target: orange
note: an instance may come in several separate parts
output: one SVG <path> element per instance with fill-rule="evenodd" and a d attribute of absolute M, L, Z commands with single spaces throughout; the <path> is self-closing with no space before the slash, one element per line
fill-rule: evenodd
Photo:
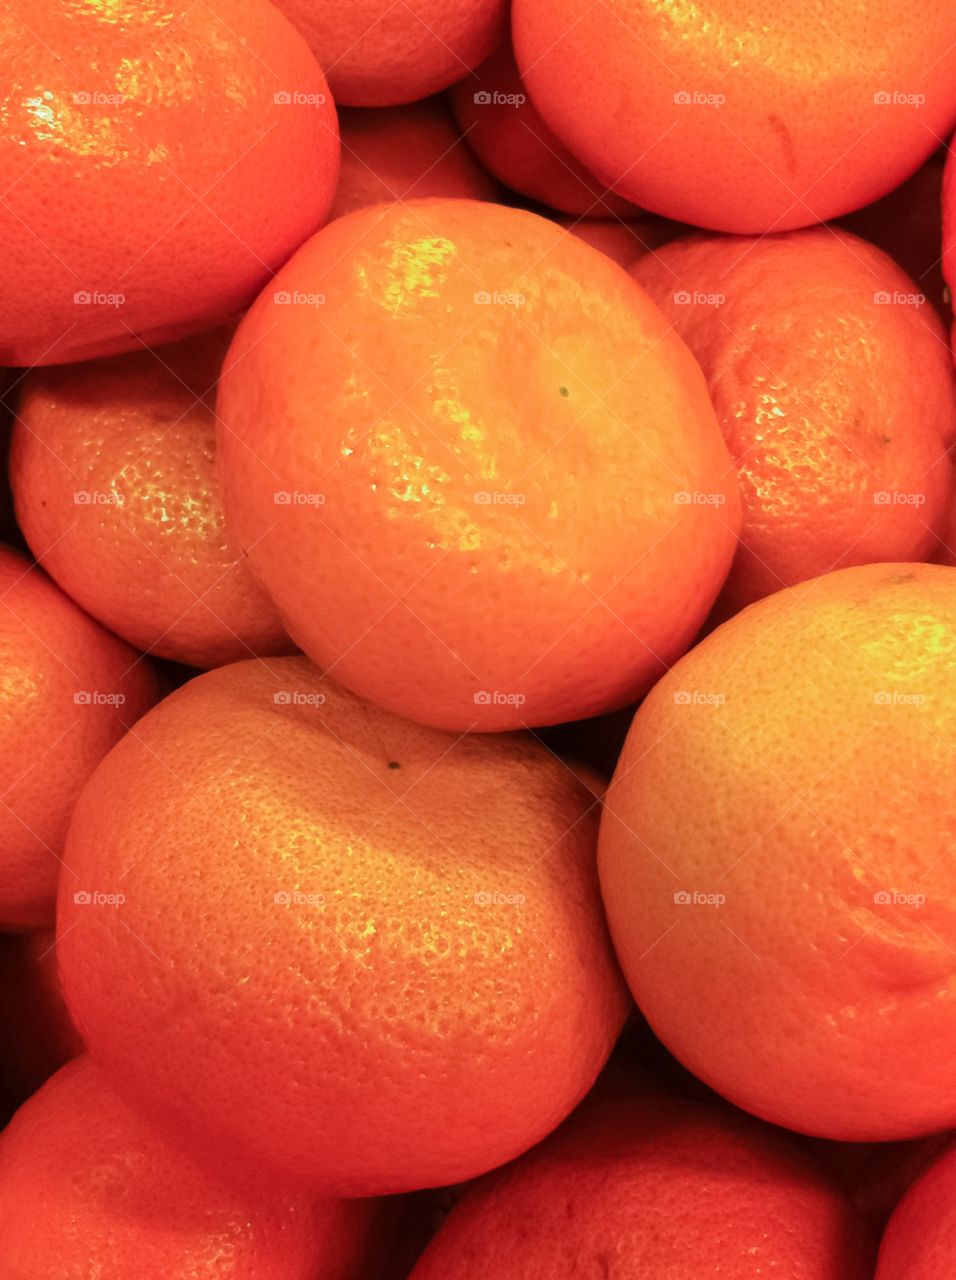
<path fill-rule="evenodd" d="M 11 479 L 20 527 L 35 556 L 66 592 L 99 621 L 138 648 L 201 668 L 291 647 L 274 608 L 253 579 L 243 557 L 225 529 L 215 470 L 214 390 L 231 329 L 189 339 L 175 345 L 78 365 L 32 371 L 25 376 L 11 450 Z"/>
<path fill-rule="evenodd" d="M 164 1140 L 114 1092 L 97 1066 L 81 1057 L 63 1069 L 20 1110 L 0 1140 L 0 1268 L 6 1280 L 54 1280 L 96 1276 L 98 1280 L 280 1280 L 365 1280 L 363 1261 L 378 1211 L 373 1203 L 320 1200 L 278 1187 L 225 1184 Z"/>
<path fill-rule="evenodd" d="M 443 98 L 431 100 L 387 109 L 345 109 L 339 118 L 342 149 L 339 181 L 330 218 L 384 201 L 440 196 L 456 198 L 493 199 L 498 185 L 481 167 L 462 140 Z"/>
<path fill-rule="evenodd" d="M 139 349 L 210 327 L 247 305 L 293 250 L 323 222 L 331 204 L 339 164 L 335 113 L 323 75 L 301 38 L 267 0 L 174 0 L 160 6 L 128 0 L 63 4 L 62 0 L 11 0 L 0 9 L 0 69 L 6 100 L 0 132 L 0 235 L 4 245 L 0 364 L 54 364 Z"/>
<path fill-rule="evenodd" d="M 351 0 L 346 6 L 335 0 L 277 0 L 277 6 L 306 38 L 327 75 L 336 102 L 347 106 L 380 107 L 413 102 L 440 91 L 463 77 L 494 50 L 506 30 L 508 13 L 506 0 L 386 0 Z"/>
<path fill-rule="evenodd" d="M 795 5 L 768 5 L 767 0 L 707 0 L 705 4 L 672 3 L 668 0 L 628 0 L 596 5 L 587 0 L 514 0 L 513 33 L 518 63 L 535 106 L 563 143 L 603 181 L 640 206 L 666 216 L 716 230 L 750 233 L 785 230 L 825 220 L 864 206 L 893 189 L 917 169 L 956 124 L 956 10 L 948 0 L 926 0 L 915 22 L 909 0 L 811 0 Z"/>
<path fill-rule="evenodd" d="M 62 997 L 56 966 L 55 934 L 52 928 L 25 933 L 0 935 L 0 1081 L 6 1094 L 15 1099 L 17 1106 L 31 1095 L 60 1067 L 83 1051 L 82 1042 L 70 1018 Z"/>
<path fill-rule="evenodd" d="M 462 132 L 483 165 L 508 187 L 558 210 L 596 217 L 626 217 L 635 213 L 632 205 L 609 192 L 569 152 L 546 125 L 526 94 L 508 41 L 496 53 L 453 89 L 450 97 Z"/>
<path fill-rule="evenodd" d="M 921 1178 L 911 1187 L 891 1217 L 880 1247 L 875 1280 L 932 1280 L 952 1274 L 953 1259 L 956 1255 L 956 1148 L 951 1141 Z"/>
<path fill-rule="evenodd" d="M 402 721 L 335 686 L 302 657 L 221 667 L 174 692 L 110 755 L 88 785 L 74 818 L 65 860 L 82 885 L 102 893 L 101 904 L 78 901 L 66 877 L 59 906 L 59 956 L 67 1002 L 91 1052 L 134 1104 L 212 1163 L 247 1165 L 336 1194 L 367 1195 L 452 1183 L 504 1162 L 542 1139 L 575 1106 L 603 1065 L 623 1020 L 625 1000 L 606 936 L 594 865 L 598 803 L 573 774 L 534 741 L 516 735 L 456 737 Z"/>
<path fill-rule="evenodd" d="M 0 928 L 33 927 L 52 923 L 56 885 L 66 831 L 76 799 L 99 761 L 154 700 L 157 690 L 152 671 L 136 652 L 88 617 L 39 570 L 14 551 L 0 547 L 0 669 L 4 673 L 0 696 Z"/>
<path fill-rule="evenodd" d="M 590 217 L 582 218 L 566 215 L 555 220 L 570 232 L 607 255 L 620 265 L 628 269 L 647 253 L 651 253 L 688 229 L 678 224 L 648 214 L 625 220 Z"/>
<path fill-rule="evenodd" d="M 956 936 L 951 860 L 956 818 L 951 779 L 956 741 L 956 570 L 939 565 L 855 566 L 781 592 L 750 607 L 709 635 L 661 680 L 637 712 L 605 802 L 599 851 L 602 890 L 616 949 L 633 993 L 656 1033 L 687 1067 L 733 1102 L 773 1122 L 822 1137 L 867 1141 L 906 1139 L 956 1124 L 953 1060 L 956 1036 L 952 957 Z"/>
<path fill-rule="evenodd" d="M 224 367 L 219 403 L 219 446 L 227 521 L 300 648 L 350 688 L 394 712 L 443 728 L 497 730 L 576 719 L 631 702 L 689 645 L 719 588 L 733 553 L 739 517 L 737 483 L 699 368 L 643 291 L 602 254 L 535 214 L 472 201 L 432 200 L 360 211 L 332 223 L 298 252 L 273 287 L 306 305 L 277 307 L 269 289 L 243 320 Z"/>
<path fill-rule="evenodd" d="M 553 1280 L 566 1277 L 612 1277 L 616 1280 L 697 1280 L 706 1274 L 733 1280 L 755 1280 L 772 1274 L 809 1280 L 870 1280 L 873 1247 L 863 1222 L 806 1157 L 785 1137 L 739 1115 L 698 1104 L 659 1097 L 650 1099 L 631 1097 L 586 1104 L 561 1131 L 519 1161 L 477 1183 L 456 1206 L 412 1272 L 411 1280 Z"/>
<path fill-rule="evenodd" d="M 739 547 L 720 606 L 730 611 L 776 590 L 841 567 L 870 562 L 926 559 L 936 547 L 952 478 L 947 449 L 956 437 L 956 391 L 944 329 L 914 282 L 880 250 L 844 232 L 819 227 L 763 239 L 699 236 L 680 239 L 639 260 L 632 272 L 660 306 L 701 363 L 727 444 L 737 461 L 744 509 Z"/>

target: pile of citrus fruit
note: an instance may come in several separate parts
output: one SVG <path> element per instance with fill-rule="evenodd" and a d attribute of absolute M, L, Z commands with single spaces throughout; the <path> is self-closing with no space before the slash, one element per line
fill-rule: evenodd
<path fill-rule="evenodd" d="M 0 422 L 6 463 L 0 486 L 0 1280 L 953 1280 L 956 1262 L 956 392 L 950 288 L 956 281 L 956 5 L 898 0 L 612 0 L 8 0 L 0 6 Z"/>

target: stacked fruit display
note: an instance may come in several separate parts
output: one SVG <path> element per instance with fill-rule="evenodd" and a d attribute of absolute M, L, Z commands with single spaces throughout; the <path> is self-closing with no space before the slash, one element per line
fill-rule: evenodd
<path fill-rule="evenodd" d="M 0 399 L 7 452 L 0 573 L 0 1273 L 7 1280 L 815 1280 L 944 1280 L 956 1272 L 956 544 L 956 404 L 947 280 L 956 279 L 956 179 L 945 149 L 956 125 L 956 9 L 946 0 L 807 0 L 792 5 L 644 0 L 354 0 L 8 0 L 0 9 Z"/>

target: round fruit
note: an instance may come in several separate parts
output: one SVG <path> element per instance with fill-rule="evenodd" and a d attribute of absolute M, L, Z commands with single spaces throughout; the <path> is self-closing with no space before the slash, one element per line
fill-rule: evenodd
<path fill-rule="evenodd" d="M 0 547 L 0 669 L 4 670 L 0 708 L 0 928 L 34 927 L 52 923 L 56 888 L 66 831 L 77 797 L 99 761 L 154 700 L 157 690 L 150 666 L 129 647 L 103 629 L 70 600 L 38 569 L 12 550 Z M 67 867 L 62 878 L 69 891 L 82 888 Z"/>
<path fill-rule="evenodd" d="M 615 1280 L 695 1280 L 709 1273 L 733 1280 L 754 1280 L 774 1273 L 809 1280 L 865 1280 L 872 1275 L 872 1243 L 861 1219 L 787 1138 L 739 1115 L 698 1104 L 657 1097 L 589 1102 L 552 1138 L 520 1160 L 478 1182 L 454 1208 L 412 1272 L 412 1280 L 555 1280 L 559 1277 L 613 1276 Z"/>
<path fill-rule="evenodd" d="M 956 1147 L 951 1143 L 909 1190 L 891 1216 L 881 1243 L 875 1280 L 935 1280 L 950 1274 L 956 1250 Z"/>
<path fill-rule="evenodd" d="M 462 132 L 483 165 L 508 187 L 558 210 L 596 217 L 626 217 L 636 212 L 630 203 L 610 193 L 574 157 L 552 133 L 526 95 L 508 41 L 497 52 L 451 91 L 451 100 Z"/>
<path fill-rule="evenodd" d="M 368 1195 L 457 1182 L 506 1161 L 541 1139 L 571 1110 L 598 1074 L 620 1028 L 626 1003 L 606 935 L 593 864 L 598 806 L 590 792 L 537 742 L 517 736 L 458 738 L 400 720 L 333 685 L 302 657 L 221 667 L 176 691 L 105 761 L 84 793 L 71 827 L 68 860 L 87 883 L 124 900 L 95 910 L 61 897 L 58 948 L 67 1002 L 91 1052 L 134 1103 L 213 1162 L 250 1164 L 337 1194 Z"/>
<path fill-rule="evenodd" d="M 222 330 L 164 348 L 79 365 L 36 370 L 25 375 L 11 452 L 11 479 L 20 527 L 33 553 L 63 589 L 90 614 L 138 648 L 194 666 L 211 666 L 256 654 L 270 654 L 291 647 L 274 607 L 250 574 L 245 559 L 225 530 L 216 474 L 213 393 L 232 330 Z"/>
<path fill-rule="evenodd" d="M 915 23 L 908 0 L 813 0 L 797 6 L 768 6 L 765 0 L 712 0 L 705 6 L 665 4 L 650 0 L 622 0 L 614 6 L 582 0 L 514 0 L 513 33 L 518 64 L 534 104 L 560 139 L 592 172 L 627 199 L 665 216 L 717 230 L 752 233 L 787 230 L 832 218 L 870 203 L 907 179 L 956 124 L 956 11 L 948 0 L 926 0 Z"/>
<path fill-rule="evenodd" d="M 227 521 L 298 645 L 346 686 L 399 714 L 444 728 L 497 730 L 573 720 L 634 701 L 692 641 L 730 565 L 739 519 L 737 482 L 699 367 L 642 290 L 602 254 L 535 214 L 471 201 L 431 200 L 365 210 L 334 221 L 297 254 L 243 321 L 223 369 L 219 446 Z M 325 298 L 324 306 L 275 306 L 276 296 Z"/>
<path fill-rule="evenodd" d="M 687 236 L 641 258 L 632 270 L 699 359 L 729 449 L 737 461 L 744 507 L 740 544 L 722 595 L 721 609 L 729 612 L 779 589 L 855 563 L 925 560 L 936 546 L 952 483 L 948 449 L 956 436 L 956 386 L 943 326 L 912 280 L 883 252 L 855 237 L 828 227 L 757 239 L 716 236 Z"/>
<path fill-rule="evenodd" d="M 340 177 L 330 218 L 386 201 L 426 197 L 494 199 L 498 185 L 479 165 L 458 132 L 444 99 L 434 99 L 405 106 L 382 109 L 345 109 L 339 119 L 342 149 Z"/>
<path fill-rule="evenodd" d="M 816 579 L 754 604 L 708 636 L 659 682 L 637 713 L 605 802 L 599 859 L 603 893 L 616 949 L 635 998 L 657 1034 L 688 1068 L 735 1103 L 775 1123 L 824 1137 L 868 1141 L 913 1137 L 956 1125 L 956 1005 L 950 979 L 956 934 L 951 858 L 956 812 L 950 783 L 956 750 L 956 570 L 932 564 L 858 566 Z"/>
<path fill-rule="evenodd" d="M 58 1072 L 17 1114 L 0 1139 L 0 1268 L 6 1280 L 63 1280 L 67 1277 L 94 1277 L 98 1280 L 277 1280 L 358 1280 L 366 1274 L 363 1265 L 377 1209 L 371 1202 L 321 1201 L 303 1193 L 259 1185 L 233 1185 L 222 1182 L 162 1138 L 114 1092 L 97 1066 L 81 1057 Z"/>
<path fill-rule="evenodd" d="M 0 364 L 56 364 L 156 345 L 217 324 L 248 304 L 290 253 L 324 221 L 333 197 L 339 163 L 335 113 L 322 72 L 292 26 L 265 0 L 174 0 L 161 6 L 124 0 L 106 4 L 64 4 L 62 0 L 10 0 L 0 11 L 0 69 L 5 98 L 0 135 L 0 235 L 4 244 Z"/>
<path fill-rule="evenodd" d="M 508 7 L 506 0 L 356 0 L 345 6 L 335 0 L 277 0 L 277 6 L 305 37 L 325 71 L 337 103 L 357 107 L 378 107 L 415 102 L 448 87 L 485 59 L 499 43 L 507 29 Z"/>

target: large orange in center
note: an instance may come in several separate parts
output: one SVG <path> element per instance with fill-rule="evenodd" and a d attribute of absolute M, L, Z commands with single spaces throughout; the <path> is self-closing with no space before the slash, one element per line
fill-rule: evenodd
<path fill-rule="evenodd" d="M 338 680 L 391 711 L 438 727 L 489 730 L 579 719 L 635 700 L 692 641 L 729 567 L 739 522 L 738 484 L 699 367 L 643 290 L 606 256 L 541 217 L 491 204 L 441 199 L 377 206 L 335 221 L 302 248 L 253 307 L 237 333 L 220 381 L 220 460 L 227 520 L 299 646 Z"/>

